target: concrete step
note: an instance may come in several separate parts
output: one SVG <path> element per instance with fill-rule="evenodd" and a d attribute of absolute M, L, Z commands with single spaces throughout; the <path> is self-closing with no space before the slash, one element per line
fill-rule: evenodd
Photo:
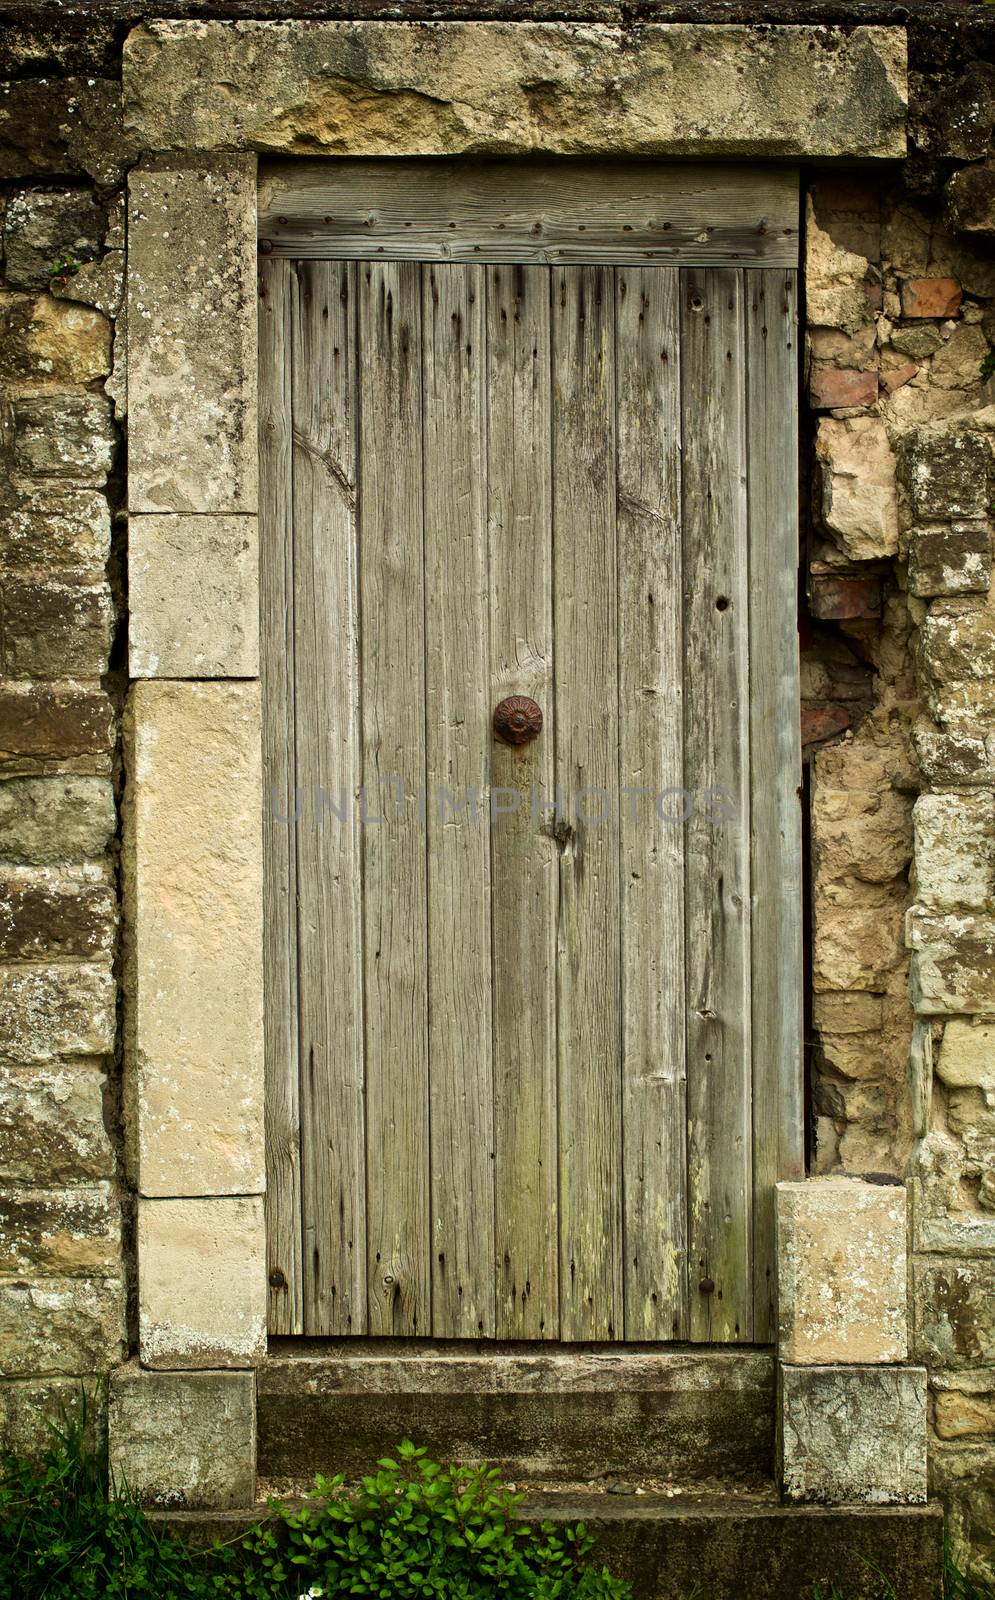
<path fill-rule="evenodd" d="M 584 1522 L 597 1539 L 592 1558 L 632 1584 L 634 1600 L 811 1600 L 817 1583 L 826 1598 L 835 1591 L 846 1600 L 881 1600 L 892 1591 L 897 1600 L 935 1600 L 941 1591 L 943 1519 L 939 1504 L 919 1507 L 833 1508 L 781 1506 L 772 1492 L 721 1496 L 618 1496 L 605 1493 L 546 1493 L 529 1496 L 520 1514 L 528 1521 Z M 266 1506 L 221 1513 L 173 1512 L 156 1513 L 153 1519 L 194 1544 L 207 1545 L 219 1538 L 227 1542 L 267 1515 Z"/>
<path fill-rule="evenodd" d="M 836 1591 L 845 1600 L 884 1600 L 883 1574 L 898 1600 L 935 1600 L 941 1591 L 943 1544 L 942 1507 L 836 1508 L 781 1506 L 774 1496 L 675 1497 L 550 1494 L 529 1497 L 521 1513 L 530 1520 L 583 1521 L 596 1538 L 595 1559 L 632 1584 L 634 1600 L 764 1600 L 812 1600 L 816 1582 L 826 1598 Z"/>
<path fill-rule="evenodd" d="M 375 1341 L 328 1343 L 280 1341 L 258 1373 L 258 1468 L 261 1478 L 291 1485 L 320 1472 L 362 1476 L 387 1449 L 408 1437 L 439 1460 L 489 1461 L 517 1484 L 598 1484 L 618 1477 L 637 1484 L 691 1486 L 718 1482 L 756 1482 L 772 1476 L 775 1399 L 774 1360 L 768 1349 L 722 1348 L 571 1347 L 428 1345 L 414 1351 L 410 1342 Z"/>

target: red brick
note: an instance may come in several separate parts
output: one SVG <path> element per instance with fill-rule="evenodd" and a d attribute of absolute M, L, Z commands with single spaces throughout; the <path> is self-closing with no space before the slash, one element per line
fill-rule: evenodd
<path fill-rule="evenodd" d="M 908 279 L 902 285 L 901 293 L 902 315 L 909 318 L 944 318 L 954 316 L 960 307 L 962 296 L 961 286 L 956 279 L 948 277 L 935 279 Z"/>
<path fill-rule="evenodd" d="M 801 707 L 801 740 L 804 747 L 824 741 L 841 733 L 849 726 L 850 720 L 849 714 L 843 707 L 809 704 Z"/>
<path fill-rule="evenodd" d="M 819 410 L 873 406 L 878 397 L 878 378 L 876 372 L 865 372 L 852 369 L 844 369 L 819 365 L 813 367 L 810 379 L 810 401 L 813 408 Z"/>
<path fill-rule="evenodd" d="M 881 375 L 881 383 L 886 393 L 890 394 L 907 384 L 919 371 L 919 365 L 914 362 L 909 362 L 897 367 L 883 371 Z"/>
<path fill-rule="evenodd" d="M 813 616 L 820 620 L 842 620 L 863 617 L 875 617 L 881 614 L 881 586 L 878 578 L 835 575 L 831 576 L 813 576 L 811 580 L 811 608 Z"/>

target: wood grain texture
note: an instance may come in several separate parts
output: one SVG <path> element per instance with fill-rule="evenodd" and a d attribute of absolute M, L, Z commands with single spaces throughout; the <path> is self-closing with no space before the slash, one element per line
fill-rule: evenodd
<path fill-rule="evenodd" d="M 553 272 L 552 317 L 553 397 L 553 578 L 555 643 L 556 788 L 563 797 L 557 963 L 561 1336 L 572 1340 L 622 1337 L 621 1144 L 618 828 L 610 806 L 618 774 L 617 556 L 616 544 L 614 284 L 610 268 L 577 266 Z"/>
<path fill-rule="evenodd" d="M 303 1332 L 303 1293 L 296 917 L 296 785 L 293 670 L 295 639 L 293 595 L 293 517 L 291 360 L 293 311 L 298 283 L 292 263 L 262 262 L 259 282 L 260 638 L 263 733 L 264 970 L 268 1316 L 269 1331 L 278 1335 Z"/>
<path fill-rule="evenodd" d="M 682 641 L 679 274 L 672 270 L 619 267 L 616 271 L 618 497 L 619 825 L 620 830 L 625 1336 L 630 1339 L 670 1339 L 687 1337 L 686 1120 L 684 981 Z"/>
<path fill-rule="evenodd" d="M 683 537 L 685 625 L 685 783 L 693 807 L 686 831 L 686 940 L 690 1337 L 708 1341 L 749 1340 L 752 1332 L 751 1222 L 752 1176 L 750 1028 L 749 717 L 744 305 L 742 273 L 726 270 L 682 272 L 682 335 Z M 711 1281 L 711 1293 L 698 1286 Z"/>
<path fill-rule="evenodd" d="M 380 1334 L 425 1334 L 430 1331 L 429 1114 L 427 893 L 424 827 L 414 797 L 425 784 L 425 669 L 420 272 L 416 265 L 371 263 L 360 269 L 359 336 L 361 501 L 360 600 L 365 802 L 369 818 L 363 827 L 365 1008 L 366 1012 L 368 1284 L 370 1332 Z"/>
<path fill-rule="evenodd" d="M 490 601 L 491 706 L 514 692 L 534 697 L 544 713 L 544 730 L 536 741 L 515 748 L 491 741 L 491 778 L 495 804 L 491 827 L 493 971 L 495 1210 L 498 1338 L 555 1339 L 559 1334 L 557 1196 L 556 930 L 559 849 L 551 823 L 555 739 L 551 511 L 550 272 L 545 268 L 497 267 L 487 272 L 487 459 Z"/>
<path fill-rule="evenodd" d="M 801 759 L 798 708 L 800 696 L 797 628 L 798 504 L 797 473 L 797 274 L 788 270 L 746 272 L 747 382 L 749 486 L 749 552 L 752 937 L 755 1340 L 774 1340 L 777 1328 L 774 1184 L 804 1175 L 802 1046 Z"/>
<path fill-rule="evenodd" d="M 278 162 L 264 168 L 259 198 L 259 230 L 274 254 L 301 257 L 443 260 L 503 263 L 749 264 L 796 265 L 798 258 L 798 175 L 790 168 L 563 159 L 528 162 L 417 160 L 332 160 Z"/>
<path fill-rule="evenodd" d="M 489 848 L 486 803 L 489 746 L 488 589 L 485 405 L 485 268 L 440 265 L 422 269 L 422 301 L 426 670 L 429 1022 L 431 1165 L 432 1332 L 438 1337 L 493 1337 L 495 1330 L 493 1118 Z"/>
<path fill-rule="evenodd" d="M 354 264 L 314 262 L 298 266 L 299 291 L 293 357 L 295 563 L 294 580 L 297 777 L 305 812 L 298 830 L 298 955 L 302 1097 L 302 1197 L 304 1224 L 304 1331 L 328 1336 L 367 1330 L 361 872 L 358 794 L 361 782 L 357 553 L 357 269 Z"/>

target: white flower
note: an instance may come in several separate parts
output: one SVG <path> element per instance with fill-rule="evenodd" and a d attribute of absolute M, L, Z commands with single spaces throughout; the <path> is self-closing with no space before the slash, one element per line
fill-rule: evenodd
<path fill-rule="evenodd" d="M 312 1585 L 310 1588 L 299 1596 L 297 1600 L 321 1600 L 324 1594 L 323 1589 L 317 1585 Z"/>

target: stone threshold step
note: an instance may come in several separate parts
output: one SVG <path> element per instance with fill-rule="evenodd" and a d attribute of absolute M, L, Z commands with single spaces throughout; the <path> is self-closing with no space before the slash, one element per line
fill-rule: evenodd
<path fill-rule="evenodd" d="M 511 1479 L 531 1483 L 572 1483 L 615 1478 L 675 1480 L 681 1487 L 718 1480 L 755 1481 L 773 1474 L 776 1366 L 768 1349 L 648 1349 L 644 1347 L 450 1347 L 354 1348 L 341 1344 L 270 1355 L 257 1372 L 258 1468 L 261 1478 L 294 1481 L 342 1471 L 350 1480 L 370 1471 L 374 1460 L 407 1437 L 440 1460 L 489 1461 Z"/>
<path fill-rule="evenodd" d="M 881 1572 L 893 1586 L 897 1600 L 935 1600 L 942 1586 L 943 1516 L 941 1506 L 832 1508 L 781 1505 L 771 1496 L 618 1496 L 601 1493 L 529 1495 L 519 1514 L 528 1521 L 584 1522 L 597 1540 L 592 1558 L 632 1584 L 635 1600 L 743 1600 L 811 1600 L 817 1581 L 827 1595 L 835 1584 L 846 1600 L 881 1600 Z M 152 1514 L 158 1524 L 198 1545 L 232 1539 L 267 1513 L 265 1505 L 232 1512 L 164 1512 Z"/>

